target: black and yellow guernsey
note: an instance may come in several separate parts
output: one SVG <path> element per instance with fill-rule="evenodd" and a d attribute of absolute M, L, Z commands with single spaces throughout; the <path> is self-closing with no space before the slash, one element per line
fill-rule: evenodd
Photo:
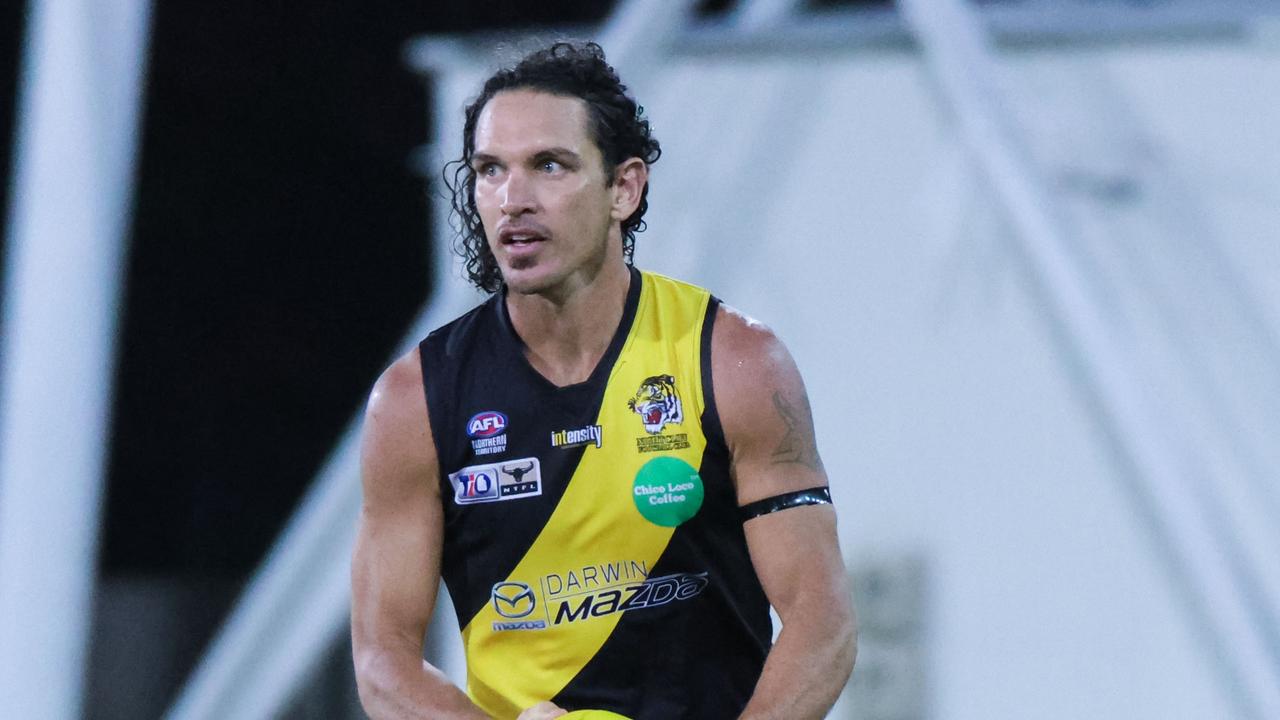
<path fill-rule="evenodd" d="M 467 692 L 477 705 L 495 718 L 514 718 L 521 710 L 547 698 L 568 709 L 604 709 L 638 720 L 736 718 L 751 694 L 771 643 L 768 603 L 749 559 L 729 470 L 729 456 L 711 390 L 710 338 L 718 301 L 705 290 L 651 273 L 633 270 L 623 317 L 610 346 L 587 382 L 557 388 L 530 366 L 507 314 L 502 293 L 427 337 L 420 345 L 430 420 L 440 462 L 445 528 L 442 573 L 457 612 L 468 664 Z"/>

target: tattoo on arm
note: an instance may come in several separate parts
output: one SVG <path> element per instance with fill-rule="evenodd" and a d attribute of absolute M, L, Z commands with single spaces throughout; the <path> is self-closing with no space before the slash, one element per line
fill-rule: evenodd
<path fill-rule="evenodd" d="M 811 413 L 806 397 L 802 397 L 805 406 L 797 408 L 779 392 L 775 392 L 772 399 L 774 405 L 787 428 L 787 431 L 772 454 L 774 464 L 797 463 L 818 471 L 821 464 L 817 451 Z"/>

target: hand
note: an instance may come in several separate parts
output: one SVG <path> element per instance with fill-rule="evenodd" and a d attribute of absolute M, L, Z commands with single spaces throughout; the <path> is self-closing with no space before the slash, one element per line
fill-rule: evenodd
<path fill-rule="evenodd" d="M 523 711 L 516 720 L 549 720 L 553 718 L 558 718 L 568 713 L 567 711 L 560 707 L 549 701 L 544 701 Z"/>

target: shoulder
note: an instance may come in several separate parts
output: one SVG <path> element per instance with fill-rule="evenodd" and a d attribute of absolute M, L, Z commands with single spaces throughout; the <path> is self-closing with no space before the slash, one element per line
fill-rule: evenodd
<path fill-rule="evenodd" d="M 711 350 L 712 382 L 715 402 L 731 458 L 740 502 L 745 503 L 782 492 L 827 484 L 815 443 L 810 405 L 801 374 L 785 345 L 768 326 L 731 307 L 720 304 L 712 331 Z"/>
<path fill-rule="evenodd" d="M 724 408 L 722 400 L 731 404 L 758 399 L 762 394 L 768 396 L 771 391 L 786 389 L 801 382 L 798 370 L 788 350 L 772 329 L 763 323 L 722 302 L 717 309 L 711 336 L 711 355 L 713 378 L 717 404 Z"/>
<path fill-rule="evenodd" d="M 420 351 L 415 347 L 388 367 L 373 386 L 365 410 L 361 444 L 362 470 L 366 491 L 373 484 L 385 486 L 404 478 L 422 477 L 423 472 L 433 477 L 437 474 L 435 449 L 428 417 Z"/>
<path fill-rule="evenodd" d="M 407 415 L 417 414 L 425 418 L 426 414 L 425 395 L 420 350 L 416 347 L 390 365 L 380 376 L 370 392 L 366 409 L 366 421 L 382 422 Z"/>

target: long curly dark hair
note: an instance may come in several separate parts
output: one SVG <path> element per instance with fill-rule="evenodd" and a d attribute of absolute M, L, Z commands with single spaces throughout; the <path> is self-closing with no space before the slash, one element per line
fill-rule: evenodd
<path fill-rule="evenodd" d="M 476 176 L 471 163 L 475 149 L 475 130 L 481 111 L 494 95 L 504 90 L 531 89 L 583 100 L 588 108 L 590 134 L 602 155 L 607 182 L 612 184 L 614 167 L 635 156 L 652 165 L 661 155 L 660 145 L 652 135 L 650 123 L 606 60 L 603 49 L 596 43 L 577 44 L 559 42 L 527 55 L 515 66 L 499 70 L 486 81 L 478 97 L 466 107 L 462 157 L 445 165 L 443 178 L 451 193 L 454 226 L 458 234 L 454 249 L 464 260 L 468 277 L 475 286 L 490 293 L 497 292 L 503 283 L 499 268 L 488 245 L 474 195 Z M 646 227 L 642 217 L 648 208 L 646 183 L 637 209 L 621 223 L 624 257 L 629 264 L 633 261 L 635 235 Z"/>

